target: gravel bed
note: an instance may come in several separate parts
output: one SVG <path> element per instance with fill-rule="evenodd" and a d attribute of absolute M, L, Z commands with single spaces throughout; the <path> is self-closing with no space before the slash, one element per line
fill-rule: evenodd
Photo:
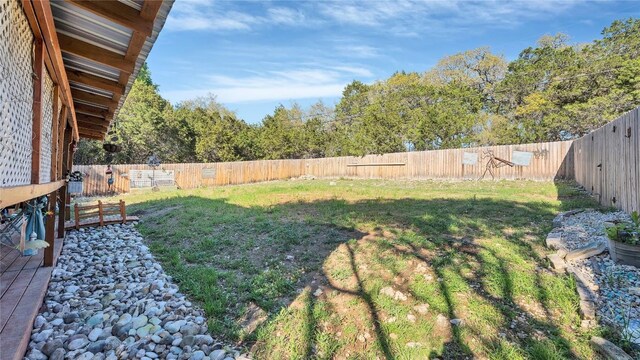
<path fill-rule="evenodd" d="M 203 312 L 186 299 L 143 243 L 141 236 L 131 224 L 82 229 L 68 232 L 61 255 L 52 276 L 41 313 L 36 318 L 26 358 L 31 360 L 42 359 L 157 359 L 229 360 L 246 358 L 237 349 L 217 340 L 207 333 L 206 321 Z"/>
<path fill-rule="evenodd" d="M 600 321 L 617 328 L 634 343 L 640 345 L 640 269 L 632 266 L 616 265 L 606 251 L 605 253 L 586 259 L 573 261 L 568 263 L 580 270 L 599 288 L 595 292 L 597 296 L 596 301 L 596 311 Z M 629 215 L 623 212 L 602 213 L 594 210 L 588 210 L 565 217 L 560 228 L 553 230 L 562 232 L 563 242 L 570 251 L 593 242 L 608 244 L 604 222 L 621 221 L 630 221 Z"/>

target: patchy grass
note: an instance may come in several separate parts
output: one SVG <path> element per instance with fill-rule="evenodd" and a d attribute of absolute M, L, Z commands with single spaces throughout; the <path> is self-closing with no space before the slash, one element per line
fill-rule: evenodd
<path fill-rule="evenodd" d="M 139 228 L 166 270 L 194 300 L 199 301 L 207 312 L 211 331 L 248 345 L 257 359 L 374 359 L 378 358 L 397 359 L 456 358 L 531 359 L 597 358 L 587 343 L 591 334 L 579 330 L 578 299 L 571 278 L 554 275 L 546 269 L 544 239 L 558 210 L 596 205 L 567 184 L 528 182 L 458 182 L 360 181 L 340 180 L 332 187 L 327 180 L 283 182 L 131 195 L 126 198 L 132 213 L 143 217 Z M 452 326 L 449 319 L 462 319 L 462 325 Z"/>

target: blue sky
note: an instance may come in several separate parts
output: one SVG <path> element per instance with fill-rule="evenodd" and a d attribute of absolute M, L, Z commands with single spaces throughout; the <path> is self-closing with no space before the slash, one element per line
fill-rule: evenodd
<path fill-rule="evenodd" d="M 640 16 L 640 1 L 575 1 L 571 0 L 461 1 L 257 1 L 176 0 L 167 22 L 148 59 L 154 82 L 159 83 L 161 95 L 174 103 L 199 96 L 216 95 L 218 100 L 249 123 L 258 123 L 279 104 L 290 105 L 294 100 L 305 107 L 319 100 L 331 105 L 337 101 L 345 85 L 355 79 L 368 83 L 383 79 L 400 70 L 423 72 L 435 65 L 441 57 L 486 45 L 510 61 L 523 49 L 534 44 L 544 34 L 567 33 L 573 43 L 587 42 L 600 37 L 600 32 L 614 20 Z"/>

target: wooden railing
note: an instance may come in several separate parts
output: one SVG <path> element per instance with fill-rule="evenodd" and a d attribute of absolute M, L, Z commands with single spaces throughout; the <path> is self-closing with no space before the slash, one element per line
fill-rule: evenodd
<path fill-rule="evenodd" d="M 74 206 L 74 220 L 66 225 L 67 228 L 73 227 L 77 229 L 84 226 L 103 226 L 107 224 L 121 223 L 125 224 L 129 221 L 137 221 L 138 217 L 127 217 L 126 212 L 126 207 L 125 203 L 122 199 L 117 203 L 104 203 L 100 200 L 94 205 L 78 205 L 77 202 Z"/>

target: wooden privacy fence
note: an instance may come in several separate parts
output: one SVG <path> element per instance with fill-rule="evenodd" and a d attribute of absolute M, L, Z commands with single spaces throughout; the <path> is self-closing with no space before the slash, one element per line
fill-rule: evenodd
<path fill-rule="evenodd" d="M 573 172 L 573 162 L 566 159 L 571 159 L 571 141 L 528 144 L 396 153 L 358 157 L 342 157 L 311 159 L 269 160 L 217 163 L 163 164 L 156 170 L 158 177 L 165 179 L 172 171 L 176 186 L 183 189 L 212 186 L 250 183 L 293 178 L 308 175 L 320 178 L 334 178 L 338 177 L 372 179 L 477 179 L 483 175 L 488 159 L 486 151 L 491 151 L 494 156 L 509 161 L 515 160 L 515 155 L 524 155 L 524 160 L 528 165 L 505 166 L 493 170 L 496 179 L 517 179 L 550 180 L 569 177 Z M 74 169 L 85 173 L 84 194 L 90 196 L 130 192 L 132 180 L 135 187 L 137 179 L 132 179 L 131 173 L 139 174 L 138 170 L 152 170 L 148 165 L 112 165 L 114 181 L 110 188 L 107 181 L 109 176 L 105 174 L 106 166 L 102 165 L 75 166 Z M 491 175 L 487 173 L 485 178 L 491 179 Z"/>
<path fill-rule="evenodd" d="M 630 212 L 640 210 L 640 108 L 636 108 L 584 137 L 571 141 L 411 152 L 355 157 L 340 157 L 315 159 L 269 160 L 217 163 L 162 164 L 157 171 L 160 179 L 175 178 L 175 185 L 183 189 L 200 187 L 250 183 L 293 178 L 308 175 L 320 178 L 407 179 L 476 179 L 481 177 L 489 160 L 485 155 L 485 151 L 491 151 L 495 157 L 517 163 L 513 167 L 505 166 L 494 169 L 495 179 L 520 179 L 541 180 L 574 179 L 597 198 L 602 205 L 615 207 Z M 110 188 L 107 182 L 106 165 L 81 166 L 75 165 L 74 169 L 85 173 L 84 194 L 88 196 L 130 192 L 132 181 L 135 187 L 140 179 L 132 179 L 131 174 L 147 173 L 151 168 L 146 165 L 112 165 L 114 182 Z M 528 166 L 518 165 L 528 160 Z"/>
<path fill-rule="evenodd" d="M 574 141 L 573 151 L 575 160 L 575 180 L 596 197 L 604 206 L 613 206 L 628 212 L 640 211 L 640 108 L 637 108 L 585 136 Z"/>

